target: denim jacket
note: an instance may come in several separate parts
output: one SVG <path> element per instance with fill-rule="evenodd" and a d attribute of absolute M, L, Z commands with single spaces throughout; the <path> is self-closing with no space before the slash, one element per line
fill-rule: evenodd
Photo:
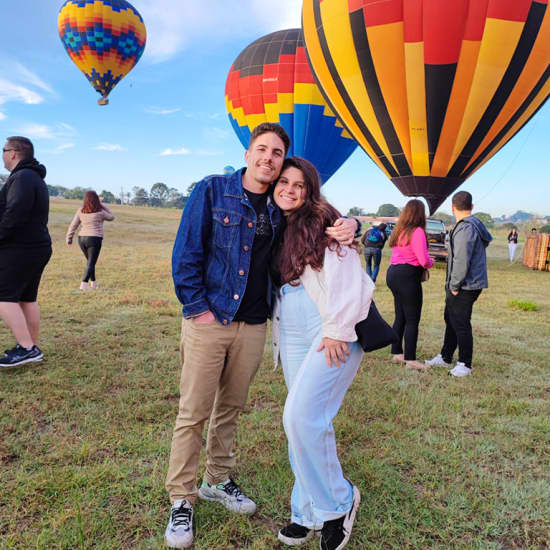
<path fill-rule="evenodd" d="M 176 294 L 183 306 L 183 317 L 191 318 L 210 310 L 219 322 L 226 325 L 232 321 L 240 305 L 246 288 L 256 224 L 256 212 L 244 192 L 242 177 L 245 170 L 240 170 L 230 175 L 219 175 L 209 176 L 196 184 L 183 212 L 172 255 L 172 273 Z M 273 233 L 272 245 L 280 228 L 281 213 L 269 196 L 267 206 Z M 268 296 L 268 284 L 266 280 L 266 296 Z"/>

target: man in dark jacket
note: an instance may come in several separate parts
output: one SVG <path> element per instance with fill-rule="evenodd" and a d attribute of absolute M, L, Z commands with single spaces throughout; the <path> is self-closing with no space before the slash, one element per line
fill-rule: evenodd
<path fill-rule="evenodd" d="M 362 239 L 362 243 L 365 247 L 364 250 L 364 254 L 366 266 L 366 271 L 370 278 L 375 282 L 379 271 L 383 249 L 387 239 L 386 231 L 386 223 L 381 223 L 377 226 L 374 226 L 365 233 Z"/>
<path fill-rule="evenodd" d="M 2 152 L 4 166 L 11 174 L 0 191 L 0 316 L 6 323 L 16 338 L 17 344 L 0 358 L 0 367 L 9 367 L 43 360 L 43 355 L 38 345 L 40 318 L 40 312 L 37 300 L 37 293 L 42 273 L 52 254 L 51 241 L 47 226 L 49 210 L 49 198 L 47 186 L 44 181 L 46 169 L 34 159 L 34 149 L 32 143 L 28 138 L 15 136 L 8 138 Z"/>
<path fill-rule="evenodd" d="M 456 377 L 462 377 L 470 375 L 472 371 L 473 341 L 471 318 L 473 305 L 483 289 L 488 287 L 486 249 L 492 238 L 483 223 L 476 217 L 471 215 L 473 207 L 471 194 L 464 190 L 455 194 L 452 199 L 452 210 L 457 222 L 450 234 L 449 243 L 450 247 L 447 266 L 445 311 L 444 316 L 446 327 L 443 346 L 440 354 L 425 363 L 429 365 L 450 367 L 455 350 L 458 346 L 458 361 L 450 374 Z"/>

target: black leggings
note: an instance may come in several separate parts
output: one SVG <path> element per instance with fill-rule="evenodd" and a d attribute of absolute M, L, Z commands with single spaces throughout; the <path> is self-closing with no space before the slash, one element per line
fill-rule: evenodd
<path fill-rule="evenodd" d="M 422 267 L 408 264 L 390 265 L 386 277 L 386 281 L 394 297 L 395 319 L 393 327 L 397 334 L 399 339 L 398 343 L 392 344 L 391 350 L 393 354 L 403 354 L 403 338 L 405 347 L 404 356 L 405 360 L 415 360 L 418 335 L 418 329 L 420 321 L 423 299 L 421 283 Z"/>
<path fill-rule="evenodd" d="M 88 261 L 87 267 L 84 273 L 83 282 L 94 281 L 96 280 L 95 275 L 95 266 L 99 256 L 102 244 L 102 237 L 88 236 L 79 236 L 78 239 L 79 245 L 84 255 Z"/>

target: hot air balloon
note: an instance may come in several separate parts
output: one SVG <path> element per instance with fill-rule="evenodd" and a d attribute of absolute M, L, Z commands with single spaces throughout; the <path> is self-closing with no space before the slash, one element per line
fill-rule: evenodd
<path fill-rule="evenodd" d="M 425 196 L 432 214 L 449 195 L 511 139 L 541 107 L 549 96 L 550 16 L 546 0 L 386 0 L 382 2 L 367 2 L 363 0 L 303 0 L 303 27 L 308 56 L 317 79 L 332 108 L 363 149 L 406 196 Z"/>
<path fill-rule="evenodd" d="M 235 132 L 244 147 L 248 148 L 251 131 L 261 122 L 272 122 L 281 124 L 290 137 L 291 146 L 288 154 L 301 156 L 312 162 L 318 170 L 323 182 L 327 181 L 354 151 L 357 145 L 325 102 L 315 82 L 306 58 L 301 29 L 291 29 L 272 33 L 255 41 L 242 51 L 233 64 L 227 77 L 225 97 L 228 116 Z"/>
<path fill-rule="evenodd" d="M 85 75 L 95 89 L 102 97 L 97 101 L 101 105 L 108 105 L 107 97 L 113 88 L 136 64 L 144 51 L 146 40 L 146 30 L 142 18 L 136 9 L 126 0 L 67 0 L 61 8 L 58 17 L 58 29 L 60 37 L 71 59 Z"/>
<path fill-rule="evenodd" d="M 233 166 L 229 165 L 228 165 L 223 168 L 223 174 L 226 175 L 230 175 L 234 173 L 235 172 L 235 168 Z"/>

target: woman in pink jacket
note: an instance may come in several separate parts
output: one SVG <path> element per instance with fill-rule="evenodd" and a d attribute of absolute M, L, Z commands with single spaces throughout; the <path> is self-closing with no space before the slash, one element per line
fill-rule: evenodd
<path fill-rule="evenodd" d="M 390 237 L 389 246 L 392 250 L 391 264 L 387 272 L 386 281 L 394 297 L 395 317 L 393 327 L 399 338 L 399 342 L 392 346 L 393 362 L 404 362 L 406 367 L 416 370 L 424 370 L 428 367 L 422 362 L 416 360 L 416 350 L 423 298 L 421 283 L 424 270 L 431 268 L 434 262 L 428 255 L 427 240 L 425 230 L 426 220 L 424 204 L 419 200 L 414 199 L 409 201 L 402 210 L 397 223 Z"/>
<path fill-rule="evenodd" d="M 78 209 L 69 227 L 66 237 L 67 244 L 71 246 L 75 232 L 80 225 L 82 226 L 79 234 L 78 241 L 80 247 L 87 261 L 87 265 L 80 286 L 80 290 L 86 290 L 97 287 L 97 283 L 95 275 L 95 266 L 101 250 L 103 238 L 103 225 L 104 221 L 111 221 L 115 219 L 114 215 L 111 212 L 100 200 L 95 191 L 88 191 L 85 196 L 83 206 Z"/>

